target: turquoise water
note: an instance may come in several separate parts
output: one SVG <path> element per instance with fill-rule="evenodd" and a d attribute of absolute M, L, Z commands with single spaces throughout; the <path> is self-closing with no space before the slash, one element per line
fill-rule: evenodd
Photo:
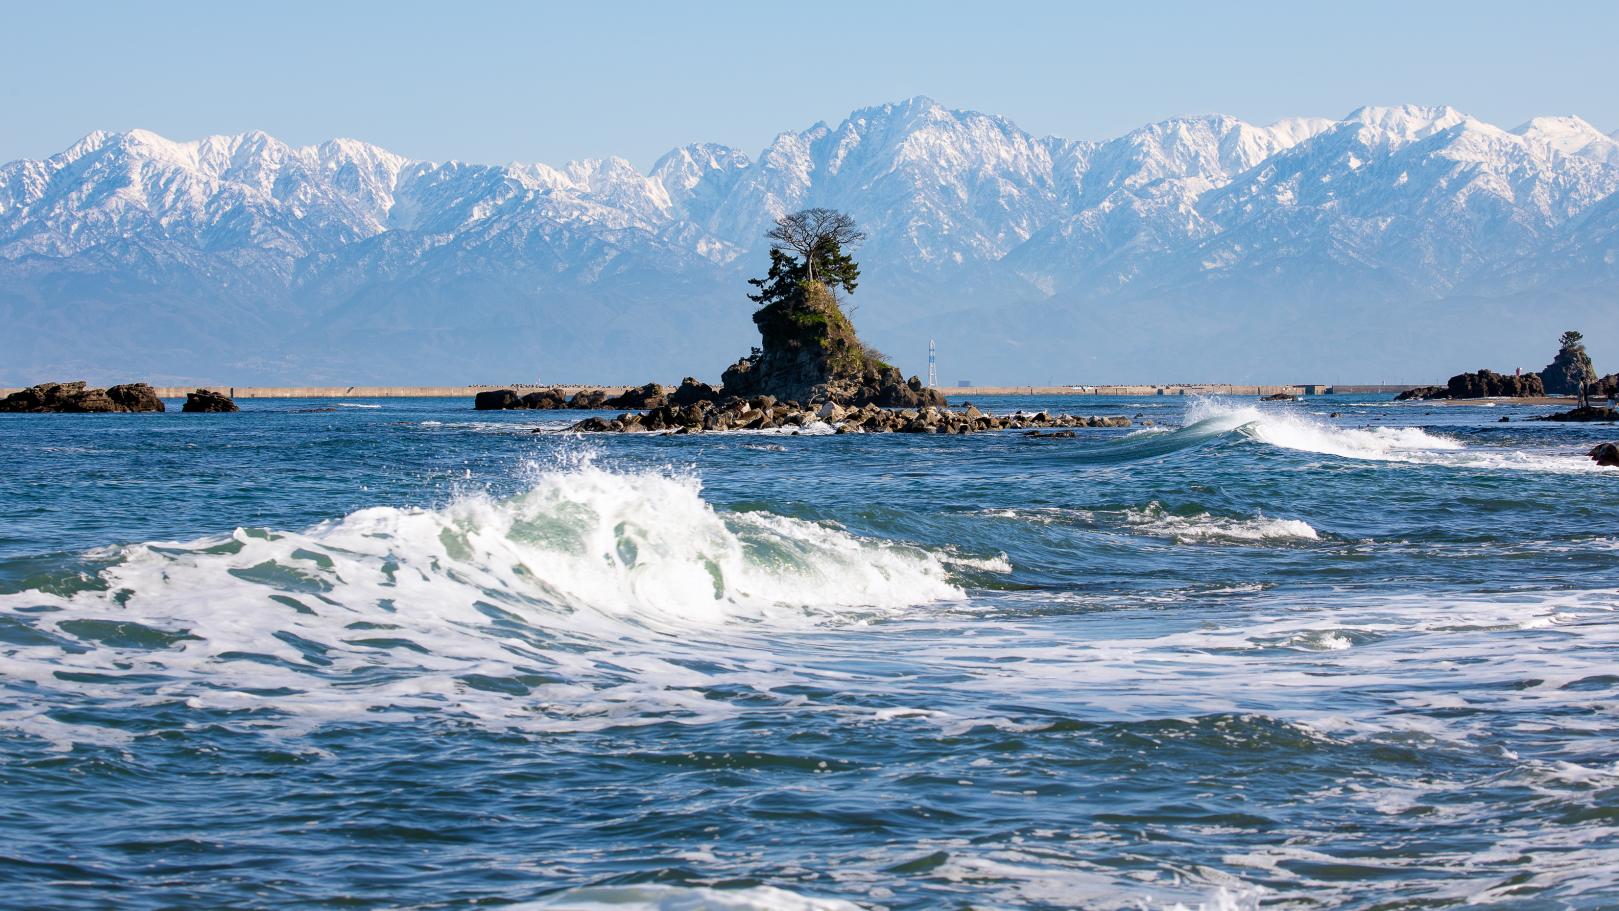
<path fill-rule="evenodd" d="M 1582 453 L 1616 428 L 1522 423 L 1537 407 L 1444 407 L 1325 397 L 1298 404 L 1156 399 L 980 400 L 994 411 L 1051 405 L 1154 422 L 1128 430 L 1080 430 L 1077 438 L 727 435 L 570 437 L 547 413 L 474 413 L 464 400 L 246 401 L 239 415 L 2 416 L 0 445 L 0 905 L 22 908 L 1192 908 L 1619 907 L 1619 626 L 1619 471 L 1596 469 Z"/>

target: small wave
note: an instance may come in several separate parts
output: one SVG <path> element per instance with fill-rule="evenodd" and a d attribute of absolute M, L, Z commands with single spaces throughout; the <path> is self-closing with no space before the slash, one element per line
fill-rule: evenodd
<path fill-rule="evenodd" d="M 1360 428 L 1332 426 L 1293 411 L 1234 405 L 1213 399 L 1199 399 L 1187 411 L 1188 425 L 1182 430 L 1199 434 L 1235 432 L 1255 441 L 1280 448 L 1360 460 L 1440 465 L 1461 468 L 1526 470 L 1556 472 L 1585 472 L 1593 469 L 1594 463 L 1582 457 L 1541 451 L 1471 448 L 1457 439 L 1430 433 L 1418 427 L 1376 427 Z"/>
<path fill-rule="evenodd" d="M 541 901 L 513 906 L 521 911 L 861 911 L 860 906 L 841 899 L 814 898 L 771 886 L 757 886 L 728 889 L 647 884 L 630 886 L 597 886 L 571 890 Z"/>
<path fill-rule="evenodd" d="M 1261 515 L 1249 518 L 1222 517 L 1203 512 L 1187 515 L 1181 515 L 1166 509 L 1160 503 L 1152 502 L 1143 510 L 1125 510 L 1125 521 L 1136 530 L 1158 536 L 1171 538 L 1181 543 L 1215 542 L 1254 543 L 1269 541 L 1313 541 L 1319 538 L 1317 531 L 1303 520 L 1272 518 Z"/>
<path fill-rule="evenodd" d="M 334 403 L 336 407 L 367 409 L 381 409 L 383 406 L 379 404 L 352 403 Z"/>

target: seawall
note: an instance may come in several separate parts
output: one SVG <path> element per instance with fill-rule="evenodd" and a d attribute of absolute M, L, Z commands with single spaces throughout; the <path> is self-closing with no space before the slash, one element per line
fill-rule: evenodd
<path fill-rule="evenodd" d="M 188 392 L 203 389 L 222 393 L 236 399 L 281 398 L 296 399 L 311 398 L 471 398 L 479 392 L 506 389 L 521 391 L 560 388 L 567 396 L 579 391 L 600 389 L 611 395 L 618 395 L 630 387 L 619 386 L 528 384 L 503 384 L 499 385 L 434 386 L 314 386 L 258 387 L 212 385 L 154 386 L 156 394 L 163 399 L 183 399 Z M 0 398 L 21 390 L 17 388 L 0 388 Z"/>
<path fill-rule="evenodd" d="M 1171 384 L 1165 385 L 1044 386 L 999 386 L 941 387 L 940 392 L 952 399 L 969 399 L 975 396 L 1113 396 L 1204 395 L 1257 396 L 1280 394 L 1302 395 L 1324 393 L 1327 388 L 1320 386 L 1292 385 Z"/>
<path fill-rule="evenodd" d="M 1400 392 L 1413 387 L 1392 385 L 1331 387 L 1305 384 L 1281 385 L 1192 384 L 1144 385 L 1065 386 L 1003 386 L 941 387 L 940 392 L 953 399 L 970 399 L 975 396 L 1121 396 L 1200 395 L 1260 396 L 1279 394 L 1310 395 L 1336 392 Z M 280 398 L 285 399 L 324 398 L 470 398 L 479 392 L 506 389 L 519 391 L 556 388 L 568 395 L 587 390 L 600 390 L 615 396 L 631 387 L 566 384 L 505 384 L 501 385 L 428 386 L 296 386 L 274 387 L 224 386 L 155 386 L 158 397 L 167 399 L 184 398 L 186 393 L 200 388 L 222 393 L 236 399 Z M 19 388 L 0 388 L 0 397 L 16 392 Z"/>

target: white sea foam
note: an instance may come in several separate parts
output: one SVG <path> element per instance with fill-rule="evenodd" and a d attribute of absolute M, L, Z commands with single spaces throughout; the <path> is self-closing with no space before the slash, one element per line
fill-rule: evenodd
<path fill-rule="evenodd" d="M 650 884 L 627 886 L 603 886 L 575 889 L 541 901 L 510 906 L 521 911 L 861 911 L 860 906 L 844 900 L 809 897 L 784 889 L 768 886 L 727 889 Z"/>
<path fill-rule="evenodd" d="M 1585 472 L 1597 469 L 1595 463 L 1581 455 L 1499 448 L 1469 447 L 1455 439 L 1413 427 L 1343 427 L 1321 422 L 1296 411 L 1234 404 L 1215 399 L 1201 399 L 1192 403 L 1187 412 L 1188 427 L 1215 433 L 1237 431 L 1259 442 L 1287 449 L 1362 460 L 1430 464 L 1461 468 L 1526 470 L 1554 472 Z"/>
<path fill-rule="evenodd" d="M 714 718 L 728 703 L 704 698 L 694 687 L 719 683 L 766 688 L 790 680 L 790 672 L 772 677 L 749 646 L 715 647 L 761 630 L 808 629 L 864 622 L 912 606 L 962 597 L 939 556 L 923 549 L 855 536 L 838 528 L 763 512 L 720 513 L 703 500 L 697 480 L 653 472 L 613 472 L 587 463 L 536 472 L 526 492 L 506 500 L 470 495 L 439 509 L 368 508 L 300 532 L 274 533 L 239 529 L 228 537 L 128 546 L 99 577 L 105 588 L 63 596 L 32 591 L 0 597 L 0 611 L 65 640 L 78 639 L 93 647 L 25 646 L 0 655 L 0 675 L 47 695 L 66 686 L 114 697 L 118 688 L 66 684 L 57 673 L 74 669 L 163 682 L 122 691 L 139 702 L 185 701 L 194 708 L 269 708 L 309 720 L 432 711 L 522 727 L 552 729 Z M 54 737 L 27 707 L 0 719 Z M 270 701 L 249 694 L 266 689 L 285 692 Z M 158 642 L 128 643 L 130 629 Z"/>
<path fill-rule="evenodd" d="M 1271 541 L 1311 541 L 1319 539 L 1316 530 L 1303 520 L 1265 517 L 1238 518 L 1217 516 L 1206 513 L 1183 515 L 1172 512 L 1153 501 L 1145 509 L 1125 511 L 1126 521 L 1134 530 L 1152 535 L 1171 538 L 1182 543 L 1216 542 L 1239 543 L 1257 543 Z"/>

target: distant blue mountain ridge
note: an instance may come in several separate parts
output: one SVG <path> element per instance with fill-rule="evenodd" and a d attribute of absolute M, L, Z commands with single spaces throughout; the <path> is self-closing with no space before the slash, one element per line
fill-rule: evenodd
<path fill-rule="evenodd" d="M 618 157 L 551 166 L 419 162 L 352 139 L 294 148 L 260 132 L 177 143 L 143 130 L 92 134 L 56 156 L 0 168 L 0 386 L 61 379 L 253 383 L 673 382 L 688 373 L 709 380 L 756 342 L 745 278 L 764 272 L 764 231 L 779 213 L 813 205 L 848 210 L 871 237 L 858 254 L 864 278 L 850 302 L 862 334 L 909 372 L 923 373 L 928 339 L 938 339 L 941 379 L 997 383 L 1436 381 L 1463 369 L 1544 367 L 1562 329 L 1579 328 L 1604 373 L 1619 358 L 1619 141 L 1576 117 L 1540 117 L 1509 131 L 1445 107 L 1366 107 L 1337 120 L 1303 117 L 1260 127 L 1220 114 L 1169 119 L 1102 142 L 1035 137 L 1000 116 L 952 110 L 923 97 L 856 111 L 841 123 L 782 133 L 756 157 L 713 143 L 675 148 L 644 174 Z"/>

